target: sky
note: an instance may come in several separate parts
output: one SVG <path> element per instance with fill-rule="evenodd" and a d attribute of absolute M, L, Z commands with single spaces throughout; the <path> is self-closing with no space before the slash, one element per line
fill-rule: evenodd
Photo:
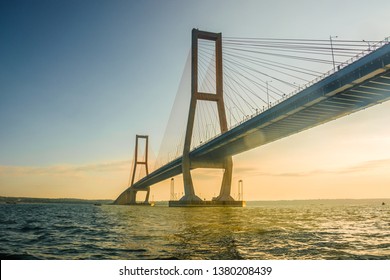
<path fill-rule="evenodd" d="M 390 23 L 387 19 L 390 4 L 388 0 L 358 1 L 340 0 L 318 1 L 299 0 L 239 1 L 132 1 L 116 0 L 108 1 L 38 0 L 32 1 L 0 0 L 0 196 L 14 196 L 60 198 L 114 199 L 127 187 L 133 154 L 136 134 L 150 135 L 152 153 L 158 153 L 190 48 L 191 30 L 197 28 L 213 32 L 222 32 L 223 36 L 250 37 L 327 39 L 331 34 L 345 39 L 364 40 L 380 40 L 390 35 Z M 235 196 L 238 180 L 244 180 L 244 198 L 248 200 L 355 198 L 390 198 L 390 112 L 390 103 L 388 102 L 286 138 L 234 157 L 233 192 Z M 193 173 L 197 194 L 208 199 L 218 193 L 221 176 L 221 170 L 197 170 Z M 152 187 L 153 200 L 169 200 L 169 180 Z M 175 179 L 175 192 L 182 192 L 181 176 Z"/>

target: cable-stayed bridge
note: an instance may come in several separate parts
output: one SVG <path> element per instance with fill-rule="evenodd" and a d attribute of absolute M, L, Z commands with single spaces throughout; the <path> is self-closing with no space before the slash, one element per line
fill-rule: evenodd
<path fill-rule="evenodd" d="M 229 38 L 223 41 L 221 33 L 211 33 L 193 29 L 192 34 L 191 71 L 191 86 L 186 95 L 191 96 L 187 121 L 178 144 L 173 144 L 175 158 L 168 157 L 168 161 L 138 181 L 134 182 L 136 164 L 147 164 L 147 147 L 145 161 L 137 161 L 138 148 L 136 146 L 134 170 L 131 185 L 116 199 L 115 204 L 135 204 L 137 191 L 147 191 L 146 203 L 151 185 L 183 173 L 184 187 L 184 196 L 180 199 L 184 204 L 202 200 L 195 193 L 190 170 L 198 168 L 217 168 L 224 169 L 222 184 L 219 195 L 212 200 L 219 201 L 234 201 L 230 194 L 233 164 L 232 156 L 366 108 L 390 99 L 390 46 L 388 39 L 383 41 L 336 41 L 331 36 L 328 40 L 309 40 L 238 38 Z M 308 67 L 309 63 L 332 66 L 331 70 L 321 75 L 321 67 Z M 289 60 L 299 61 L 293 65 L 285 62 Z M 337 61 L 349 56 L 347 62 Z M 271 56 L 271 59 L 258 56 L 260 55 Z M 311 82 L 309 77 L 315 77 Z"/>

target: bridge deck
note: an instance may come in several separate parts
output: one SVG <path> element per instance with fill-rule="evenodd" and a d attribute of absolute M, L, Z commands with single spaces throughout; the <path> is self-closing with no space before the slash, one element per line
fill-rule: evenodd
<path fill-rule="evenodd" d="M 225 156 L 238 154 L 282 138 L 355 112 L 385 101 L 390 98 L 390 43 L 382 47 L 318 82 L 304 89 L 292 97 L 288 98 L 271 108 L 259 114 L 191 151 L 190 155 L 195 168 L 197 162 L 217 162 Z M 178 158 L 153 172 L 133 185 L 133 188 L 140 190 L 171 177 L 181 174 L 182 170 L 182 158 Z"/>

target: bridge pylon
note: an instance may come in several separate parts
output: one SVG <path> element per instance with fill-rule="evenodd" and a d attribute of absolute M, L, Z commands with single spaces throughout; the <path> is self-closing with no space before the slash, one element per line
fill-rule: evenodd
<path fill-rule="evenodd" d="M 140 204 L 136 202 L 136 198 L 138 191 L 145 191 L 147 192 L 145 200 L 142 204 L 149 205 L 150 187 L 145 189 L 139 190 L 132 188 L 134 184 L 137 167 L 139 165 L 144 165 L 146 172 L 146 176 L 149 175 L 148 166 L 148 143 L 149 137 L 146 135 L 136 135 L 136 140 L 134 158 L 134 162 L 131 179 L 131 183 L 129 188 L 118 197 L 114 204 L 127 205 L 136 205 Z M 143 160 L 140 160 L 139 153 L 139 140 L 144 138 L 145 144 L 145 156 Z"/>
<path fill-rule="evenodd" d="M 191 169 L 198 168 L 222 168 L 224 171 L 221 188 L 219 195 L 212 200 L 223 201 L 231 201 L 235 200 L 230 196 L 231 188 L 233 161 L 231 156 L 227 156 L 221 159 L 193 161 L 190 156 L 190 150 L 194 126 L 196 106 L 198 100 L 205 101 L 216 102 L 217 106 L 220 128 L 222 134 L 228 130 L 226 114 L 223 95 L 223 81 L 222 58 L 222 34 L 202 31 L 193 28 L 192 33 L 192 57 L 191 62 L 192 66 L 191 75 L 191 98 L 183 152 L 182 163 L 182 169 L 185 195 L 179 200 L 184 201 L 202 201 L 195 193 L 191 173 Z M 213 41 L 215 42 L 215 69 L 216 76 L 215 93 L 200 92 L 198 89 L 198 39 Z"/>

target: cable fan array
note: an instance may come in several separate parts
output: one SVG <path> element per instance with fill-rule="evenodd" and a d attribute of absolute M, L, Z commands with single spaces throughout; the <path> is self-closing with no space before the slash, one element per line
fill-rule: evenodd
<path fill-rule="evenodd" d="M 293 39 L 249 38 L 224 37 L 223 42 L 223 91 L 226 114 L 229 129 L 264 111 L 327 75 L 344 67 L 347 59 L 356 59 L 378 48 L 378 41 L 335 40 L 335 36 L 325 40 Z M 157 159 L 156 168 L 182 155 L 190 96 L 190 58 L 187 62 L 182 80 L 166 131 L 162 145 Z M 215 137 L 221 133 L 216 103 L 208 101 L 197 101 L 194 128 L 191 148 L 193 149 Z M 216 93 L 216 77 L 215 42 L 201 39 L 198 42 L 198 91 L 208 93 Z M 187 109 L 179 112 L 177 106 Z"/>

